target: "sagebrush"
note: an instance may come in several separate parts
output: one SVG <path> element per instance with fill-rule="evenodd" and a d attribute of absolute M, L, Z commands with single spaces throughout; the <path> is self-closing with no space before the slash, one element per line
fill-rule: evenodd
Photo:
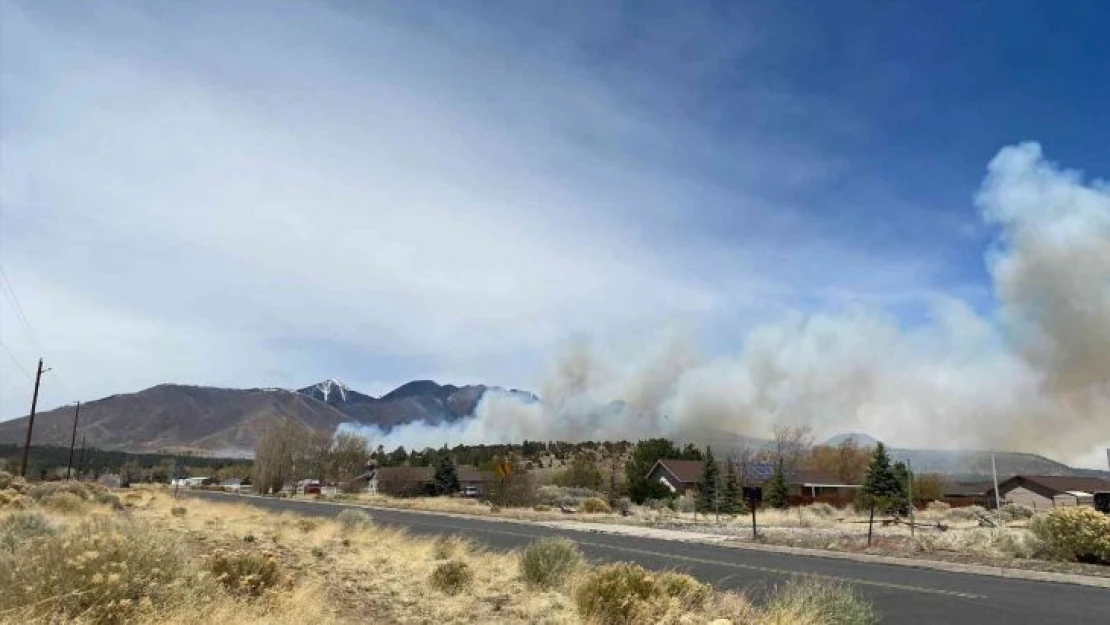
<path fill-rule="evenodd" d="M 0 610 L 30 610 L 38 616 L 56 615 L 75 617 L 98 623 L 112 623 L 127 620 L 140 601 L 157 602 L 167 595 L 182 588 L 183 581 L 180 576 L 184 563 L 182 554 L 175 544 L 144 525 L 114 518 L 93 518 L 60 535 L 41 535 L 23 543 L 0 565 Z"/>
<path fill-rule="evenodd" d="M 575 543 L 567 539 L 555 538 L 542 540 L 532 543 L 522 554 L 520 560 L 520 570 L 523 578 L 534 586 L 546 589 L 562 586 L 580 565 L 582 561 L 581 553 Z"/>
<path fill-rule="evenodd" d="M 1056 508 L 1032 521 L 1030 527 L 1034 535 L 1043 542 L 1050 555 L 1056 558 L 1081 562 L 1110 565 L 1110 516 L 1105 515 L 1090 507 L 1072 507 L 1070 508 Z"/>
<path fill-rule="evenodd" d="M 659 621 L 661 616 L 676 607 L 682 610 L 695 610 L 701 607 L 712 594 L 711 589 L 689 576 L 677 573 L 653 573 L 636 564 L 619 563 L 602 566 L 591 571 L 580 582 L 574 596 L 579 615 L 586 621 L 616 625 L 655 622 Z"/>
<path fill-rule="evenodd" d="M 465 562 L 457 560 L 451 560 L 437 565 L 431 575 L 429 580 L 432 587 L 448 595 L 455 595 L 467 588 L 473 579 L 473 573 Z"/>
<path fill-rule="evenodd" d="M 275 557 L 270 554 L 254 551 L 240 551 L 230 553 L 216 552 L 209 563 L 209 569 L 215 575 L 215 579 L 224 585 L 229 591 L 250 596 L 259 596 L 265 591 L 278 585 L 281 578 L 278 563 Z"/>

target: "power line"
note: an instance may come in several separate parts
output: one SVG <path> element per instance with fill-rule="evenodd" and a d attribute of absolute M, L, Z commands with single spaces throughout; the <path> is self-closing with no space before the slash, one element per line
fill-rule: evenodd
<path fill-rule="evenodd" d="M 19 361 L 8 347 L 0 340 L 0 347 L 7 353 L 9 357 L 12 361 L 17 367 L 25 376 L 29 381 L 32 380 L 32 377 L 28 371 Z"/>
<path fill-rule="evenodd" d="M 13 310 L 15 311 L 17 319 L 30 340 L 37 347 L 40 352 L 44 351 L 41 345 L 31 327 L 21 306 L 18 298 L 6 273 L 0 264 L 0 278 L 9 294 Z"/>

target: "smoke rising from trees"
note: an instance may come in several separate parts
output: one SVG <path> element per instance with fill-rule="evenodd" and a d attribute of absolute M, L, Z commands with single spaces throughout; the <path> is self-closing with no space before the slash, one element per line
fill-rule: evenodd
<path fill-rule="evenodd" d="M 991 162 L 975 201 L 986 224 L 999 230 L 996 244 L 986 255 L 996 306 L 984 315 L 957 297 L 938 297 L 928 323 L 906 328 L 885 311 L 859 308 L 836 314 L 792 314 L 777 322 L 753 329 L 735 356 L 705 360 L 682 334 L 668 335 L 635 362 L 607 357 L 585 341 L 572 342 L 556 361 L 537 401 L 506 393 L 487 392 L 473 419 L 440 427 L 414 423 L 373 438 L 389 447 L 557 439 L 639 439 L 655 436 L 708 439 L 721 432 L 765 437 L 779 424 L 809 424 L 818 436 L 860 430 L 900 446 L 1012 449 L 1045 453 L 1067 461 L 1095 462 L 1110 444 L 1110 187 L 1103 180 L 1085 183 L 1080 173 L 1063 169 L 1044 159 L 1039 144 L 1026 143 L 1002 149 Z"/>

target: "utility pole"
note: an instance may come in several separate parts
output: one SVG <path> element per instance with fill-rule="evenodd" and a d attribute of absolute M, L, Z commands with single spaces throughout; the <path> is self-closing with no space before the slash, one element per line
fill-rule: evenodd
<path fill-rule="evenodd" d="M 912 465 L 910 459 L 907 458 L 908 491 L 910 523 L 911 539 L 915 534 L 914 520 L 915 516 L 915 505 L 913 495 L 913 478 Z"/>
<path fill-rule="evenodd" d="M 83 434 L 82 439 L 82 443 L 80 447 L 80 453 L 78 463 L 78 474 L 79 476 L 84 473 L 85 469 L 85 464 L 86 436 L 87 435 Z"/>
<path fill-rule="evenodd" d="M 991 458 L 992 473 L 996 507 L 996 512 L 999 527 L 1002 527 L 1002 517 L 997 472 L 994 453 L 992 450 Z"/>
<path fill-rule="evenodd" d="M 40 357 L 38 364 L 30 413 L 26 432 L 25 443 L 22 456 L 20 476 L 26 477 L 30 445 L 31 445 L 33 425 L 35 417 L 37 405 L 37 400 L 39 392 L 41 377 L 44 372 L 50 369 L 43 369 L 43 359 Z"/>
<path fill-rule="evenodd" d="M 71 443 L 67 465 L 67 475 L 66 480 L 70 482 L 73 462 L 74 449 L 76 438 L 76 433 L 78 425 L 80 406 L 79 400 L 76 404 L 76 406 L 71 439 Z"/>

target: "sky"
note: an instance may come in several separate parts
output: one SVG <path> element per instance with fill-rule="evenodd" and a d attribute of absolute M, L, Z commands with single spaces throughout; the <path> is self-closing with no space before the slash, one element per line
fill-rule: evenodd
<path fill-rule="evenodd" d="M 0 0 L 0 342 L 0 419 L 27 414 L 32 373 L 40 355 L 50 367 L 39 402 L 45 408 L 169 382 L 235 387 L 299 387 L 330 377 L 375 395 L 415 378 L 543 390 L 568 343 L 586 341 L 616 355 L 680 332 L 700 358 L 727 357 L 748 348 L 768 324 L 817 315 L 879 315 L 904 333 L 933 327 L 937 303 L 954 300 L 991 324 L 1007 316 L 1006 280 L 990 262 L 1006 238 L 1005 200 L 981 200 L 989 165 L 1003 149 L 1036 140 L 1046 161 L 1096 180 L 1110 178 L 1110 7 L 1103 2 L 936 2 L 912 6 L 869 2 L 598 3 L 594 2 L 81 2 Z M 1101 466 L 1097 449 L 1066 448 L 1058 453 L 1090 466 Z M 1097 263 L 1088 286 L 1105 289 L 1110 277 Z M 909 446 L 918 432 L 911 428 L 887 433 Z"/>

